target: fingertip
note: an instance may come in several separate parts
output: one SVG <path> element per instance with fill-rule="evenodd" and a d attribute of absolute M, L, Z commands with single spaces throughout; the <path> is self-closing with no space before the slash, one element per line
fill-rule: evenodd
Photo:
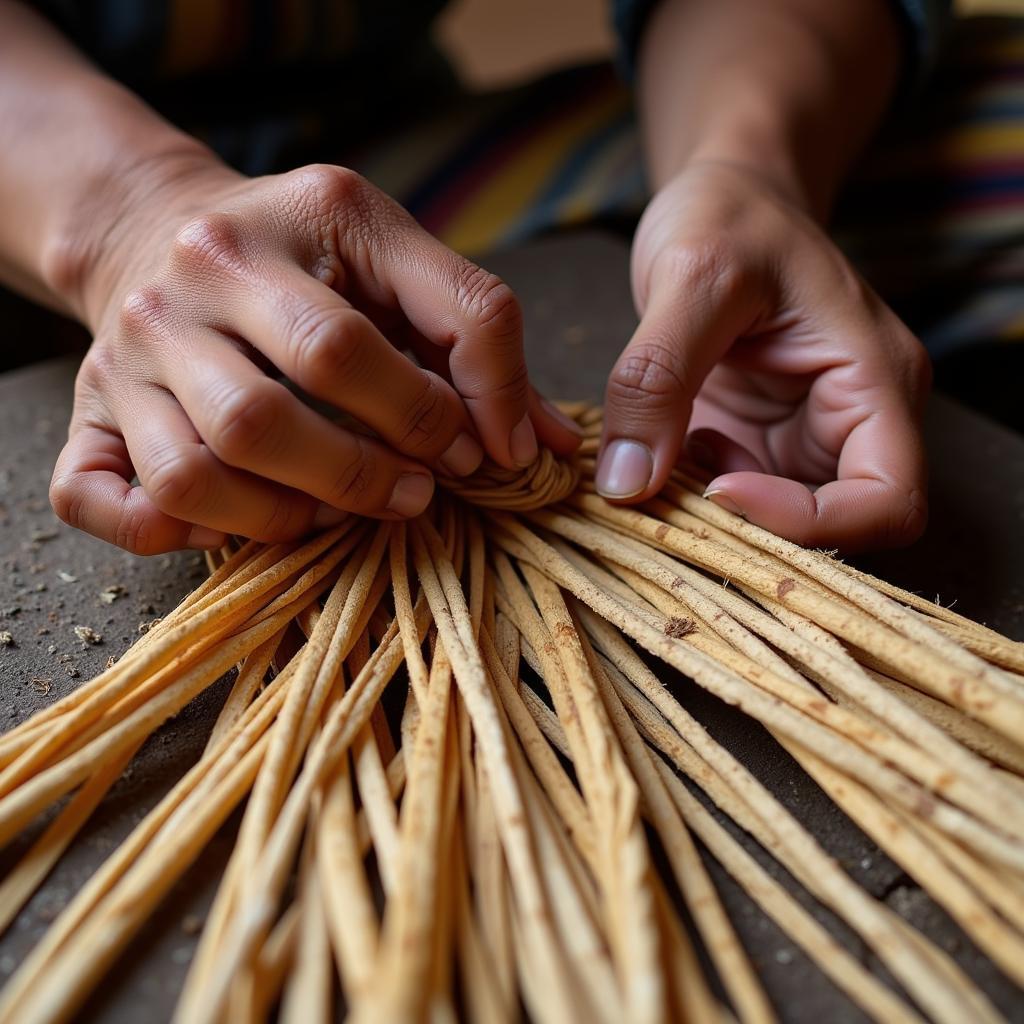
<path fill-rule="evenodd" d="M 225 532 L 200 525 L 194 525 L 190 531 L 186 540 L 186 547 L 199 550 L 210 550 L 219 549 L 227 542 L 228 536 Z"/>
<path fill-rule="evenodd" d="M 466 431 L 460 433 L 439 458 L 438 460 L 442 468 L 451 475 L 461 477 L 470 475 L 478 469 L 484 458 L 484 451 L 479 442 Z"/>
<path fill-rule="evenodd" d="M 807 486 L 797 481 L 754 471 L 741 471 L 717 475 L 706 487 L 703 496 L 724 510 L 798 543 L 805 544 L 822 528 L 821 516 L 814 494 Z"/>
<path fill-rule="evenodd" d="M 539 452 L 537 436 L 532 422 L 529 413 L 525 413 L 511 432 L 508 445 L 510 457 L 517 468 L 525 468 L 533 463 L 537 459 Z"/>
<path fill-rule="evenodd" d="M 467 403 L 477 433 L 486 455 L 491 461 L 508 470 L 522 469 L 534 462 L 539 454 L 539 441 L 529 410 L 519 415 L 519 419 L 511 419 L 513 426 L 507 427 L 508 418 L 495 416 L 495 408 L 482 408 L 479 399 Z"/>
<path fill-rule="evenodd" d="M 891 517 L 885 547 L 903 547 L 914 543 L 925 533 L 929 519 L 928 495 L 924 489 L 914 488 L 907 493 L 902 506 L 896 506 Z"/>
<path fill-rule="evenodd" d="M 412 518 L 424 512 L 433 497 L 434 483 L 433 477 L 425 473 L 404 473 L 397 478 L 385 510 L 401 518 Z"/>
<path fill-rule="evenodd" d="M 916 489 L 905 490 L 892 483 L 872 478 L 846 478 L 830 482 L 814 490 L 798 481 L 756 472 L 739 472 L 715 477 L 703 495 L 720 507 L 790 541 L 808 547 L 835 549 L 850 553 L 866 550 L 904 546 L 918 539 L 927 524 L 927 505 L 924 491 Z"/>
<path fill-rule="evenodd" d="M 313 529 L 327 529 L 337 525 L 350 515 L 347 511 L 335 507 L 322 501 L 315 510 L 311 524 Z"/>
<path fill-rule="evenodd" d="M 742 510 L 724 489 L 709 486 L 703 493 L 703 497 L 711 501 L 726 511 L 738 516 L 744 517 L 744 513 Z"/>
<path fill-rule="evenodd" d="M 638 500 L 650 490 L 654 473 L 654 456 L 650 448 L 642 442 L 625 438 L 616 438 L 605 445 L 599 457 L 595 478 L 595 484 L 598 494 L 610 501 L 623 501 Z"/>

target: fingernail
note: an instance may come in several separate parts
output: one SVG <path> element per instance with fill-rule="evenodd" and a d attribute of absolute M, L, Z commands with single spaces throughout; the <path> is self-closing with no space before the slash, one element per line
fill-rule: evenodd
<path fill-rule="evenodd" d="M 541 404 L 545 411 L 576 436 L 582 438 L 584 432 L 577 422 L 560 410 L 560 409 L 547 399 L 541 399 Z"/>
<path fill-rule="evenodd" d="M 422 513 L 429 503 L 433 493 L 434 485 L 431 477 L 423 474 L 403 474 L 398 478 L 386 509 L 402 517 L 411 517 Z"/>
<path fill-rule="evenodd" d="M 455 439 L 438 460 L 443 468 L 449 473 L 456 476 L 467 476 L 476 470 L 482 462 L 484 453 L 479 443 L 468 433 L 462 432 Z"/>
<path fill-rule="evenodd" d="M 636 441 L 620 439 L 609 443 L 601 457 L 595 480 L 598 493 L 605 497 L 618 499 L 633 497 L 648 487 L 653 471 L 653 457 L 649 447 Z"/>
<path fill-rule="evenodd" d="M 511 457 L 518 467 L 529 466 L 538 456 L 538 446 L 533 426 L 527 414 L 511 431 L 509 444 Z"/>
<path fill-rule="evenodd" d="M 325 503 L 321 503 L 316 510 L 313 518 L 312 527 L 322 529 L 334 526 L 343 521 L 350 513 Z"/>
<path fill-rule="evenodd" d="M 703 497 L 710 500 L 720 507 L 731 513 L 742 517 L 744 514 L 742 510 L 728 495 L 721 491 L 710 488 L 704 492 Z"/>
<path fill-rule="evenodd" d="M 199 525 L 194 525 L 191 530 L 187 540 L 187 547 L 198 549 L 212 549 L 222 547 L 227 539 L 227 534 L 222 531 Z"/>

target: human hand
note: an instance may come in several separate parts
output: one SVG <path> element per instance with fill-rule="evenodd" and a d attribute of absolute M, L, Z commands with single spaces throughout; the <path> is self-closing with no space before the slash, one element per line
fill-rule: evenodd
<path fill-rule="evenodd" d="M 500 280 L 444 247 L 419 227 L 404 210 L 351 170 L 322 164 L 252 181 L 214 164 L 191 163 L 137 196 L 72 277 L 81 277 L 81 303 L 95 338 L 79 372 L 69 438 L 54 472 L 50 498 L 59 516 L 76 527 L 137 553 L 218 546 L 229 531 L 267 542 L 290 538 L 353 513 L 398 519 L 421 513 L 433 493 L 432 468 L 462 476 L 476 469 L 485 453 L 508 468 L 531 463 L 539 441 L 565 455 L 579 442 L 565 418 L 531 390 L 523 357 L 520 312 L 515 296 Z M 313 411 L 270 374 L 275 367 L 301 388 L 357 420 L 354 430 Z M 420 367 L 401 350 L 415 351 Z"/>
<path fill-rule="evenodd" d="M 901 545 L 916 539 L 926 523 L 925 464 L 919 423 L 930 382 L 930 363 L 921 345 L 853 270 L 823 232 L 799 207 L 751 170 L 724 163 L 693 164 L 659 191 L 644 214 L 633 245 L 632 286 L 642 321 L 609 378 L 597 488 L 607 499 L 635 502 L 652 497 L 664 485 L 685 441 L 688 456 L 717 474 L 705 492 L 712 500 L 779 534 L 806 545 L 852 549 Z"/>

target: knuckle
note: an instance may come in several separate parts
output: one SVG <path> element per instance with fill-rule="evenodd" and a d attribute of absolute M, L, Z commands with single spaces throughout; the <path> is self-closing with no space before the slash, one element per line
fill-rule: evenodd
<path fill-rule="evenodd" d="M 295 381 L 309 391 L 316 392 L 326 382 L 348 379 L 359 374 L 363 348 L 357 342 L 359 314 L 345 308 L 325 309 L 309 306 L 296 316 L 289 331 Z"/>
<path fill-rule="evenodd" d="M 252 538 L 264 542 L 276 542 L 295 538 L 302 530 L 296 520 L 294 502 L 285 491 L 275 490 L 262 523 Z"/>
<path fill-rule="evenodd" d="M 378 477 L 376 457 L 372 449 L 360 442 L 357 455 L 344 467 L 331 486 L 330 491 L 325 497 L 328 503 L 342 509 L 357 510 L 364 504 L 372 482 Z"/>
<path fill-rule="evenodd" d="M 404 413 L 400 432 L 399 445 L 405 448 L 419 449 L 433 441 L 444 424 L 446 409 L 445 397 L 437 379 L 429 378 Z"/>
<path fill-rule="evenodd" d="M 211 422 L 209 436 L 204 439 L 215 455 L 229 464 L 247 464 L 254 458 L 271 450 L 281 422 L 288 394 L 279 388 L 249 385 L 234 388 L 220 402 Z"/>
<path fill-rule="evenodd" d="M 190 273 L 217 271 L 236 272 L 242 260 L 242 248 L 238 229 L 231 217 L 223 213 L 212 213 L 195 217 L 179 229 L 172 243 L 171 262 Z"/>
<path fill-rule="evenodd" d="M 118 314 L 118 326 L 121 333 L 129 337 L 152 337 L 163 330 L 171 314 L 172 301 L 166 290 L 158 284 L 149 283 L 132 290 L 123 298 Z"/>
<path fill-rule="evenodd" d="M 923 534 L 928 522 L 928 510 L 926 494 L 918 489 L 913 489 L 903 503 L 895 503 L 888 526 L 887 535 L 888 542 L 893 545 L 905 545 L 914 542 Z"/>
<path fill-rule="evenodd" d="M 487 335 L 489 340 L 519 344 L 522 332 L 522 310 L 518 299 L 512 290 L 500 277 L 466 262 L 458 275 L 458 289 L 459 305 L 465 310 L 475 329 Z"/>
<path fill-rule="evenodd" d="M 151 528 L 149 517 L 142 508 L 126 503 L 120 511 L 114 534 L 115 545 L 134 554 L 145 555 L 157 553 Z"/>
<path fill-rule="evenodd" d="M 175 446 L 148 469 L 144 485 L 149 498 L 158 509 L 177 518 L 188 518 L 205 503 L 211 487 L 210 468 L 199 445 Z"/>
<path fill-rule="evenodd" d="M 55 473 L 51 480 L 48 496 L 53 511 L 61 521 L 75 529 L 80 529 L 83 522 L 83 510 L 84 494 L 77 475 L 68 475 Z"/>
<path fill-rule="evenodd" d="M 360 266 L 372 275 L 373 254 L 390 250 L 396 256 L 406 233 L 415 223 L 406 210 L 360 174 L 350 168 L 332 164 L 311 164 L 292 172 L 289 179 L 290 191 L 289 200 L 296 213 L 315 228 L 315 260 L 341 260 L 349 269 Z"/>
<path fill-rule="evenodd" d="M 74 396 L 76 408 L 80 407 L 87 408 L 93 405 L 99 396 L 111 382 L 116 379 L 120 363 L 108 339 L 98 339 L 92 345 L 84 357 L 76 375 Z"/>
<path fill-rule="evenodd" d="M 609 403 L 625 406 L 638 404 L 642 407 L 661 409 L 679 402 L 684 392 L 686 374 L 679 355 L 672 346 L 658 341 L 648 341 L 630 347 L 618 361 L 609 380 L 607 396 Z"/>
<path fill-rule="evenodd" d="M 323 226 L 322 233 L 327 240 L 337 232 L 351 243 L 365 243 L 376 233 L 385 234 L 393 215 L 390 211 L 391 205 L 386 197 L 359 173 L 347 167 L 329 164 L 312 164 L 293 173 L 293 185 L 296 191 L 298 205 Z"/>
<path fill-rule="evenodd" d="M 292 173 L 293 182 L 299 190 L 312 196 L 319 205 L 331 206 L 338 205 L 348 205 L 360 199 L 371 186 L 367 180 L 357 172 L 344 166 L 325 163 L 314 163 L 301 168 Z"/>
<path fill-rule="evenodd" d="M 664 272 L 669 280 L 678 288 L 692 290 L 706 301 L 715 303 L 726 302 L 743 294 L 750 282 L 750 270 L 746 262 L 740 258 L 733 246 L 722 240 L 712 239 L 675 246 L 664 255 Z"/>
<path fill-rule="evenodd" d="M 530 390 L 529 376 L 525 364 L 521 362 L 513 372 L 505 377 L 502 381 L 489 389 L 487 397 L 490 401 L 496 400 L 503 403 L 516 404 L 525 402 L 528 398 Z"/>

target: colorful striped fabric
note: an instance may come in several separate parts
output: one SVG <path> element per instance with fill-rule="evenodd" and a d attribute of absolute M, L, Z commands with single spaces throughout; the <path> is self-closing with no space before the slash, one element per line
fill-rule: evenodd
<path fill-rule="evenodd" d="M 139 5 L 114 0 L 33 0 L 112 73 L 138 88 L 161 110 L 246 173 L 263 174 L 321 159 L 354 166 L 407 206 L 431 232 L 471 256 L 551 230 L 596 222 L 633 223 L 647 199 L 630 93 L 610 65 L 571 69 L 516 90 L 485 96 L 463 94 L 428 39 L 428 27 L 445 0 L 161 0 Z M 973 17 L 955 23 L 935 73 L 912 106 L 905 106 L 852 181 L 835 217 L 834 234 L 853 260 L 938 356 L 979 341 L 1024 339 L 1024 17 Z M 923 62 L 946 0 L 893 0 L 916 27 Z M 647 0 L 618 0 L 619 11 L 648 9 Z"/>
<path fill-rule="evenodd" d="M 862 271 L 916 329 L 936 357 L 978 341 L 1024 340 L 1024 17 L 964 19 L 959 26 L 921 104 L 889 129 L 852 182 L 837 217 L 836 235 Z"/>
<path fill-rule="evenodd" d="M 429 36 L 431 24 L 447 0 L 147 0 L 141 3 L 122 0 L 26 0 L 63 30 L 75 43 L 115 77 L 139 87 L 164 78 L 179 84 L 190 76 L 224 72 L 271 74 L 281 67 L 295 71 L 329 65 L 335 73 L 344 73 L 344 60 L 372 55 L 378 60 L 401 54 Z M 401 75 L 404 70 L 396 59 L 389 66 L 389 73 Z"/>
<path fill-rule="evenodd" d="M 446 0 L 96 0 L 29 0 L 108 74 L 129 86 L 169 120 L 205 141 L 230 163 L 249 175 L 269 174 L 310 161 L 309 153 L 330 141 L 371 137 L 384 124 L 396 131 L 459 91 L 452 68 L 431 40 L 430 27 Z"/>
<path fill-rule="evenodd" d="M 493 96 L 465 97 L 454 108 L 406 133 L 351 156 L 350 163 L 403 204 L 431 231 L 457 250 L 474 255 L 548 230 L 617 217 L 636 217 L 645 202 L 645 186 L 629 91 L 624 87 L 609 64 L 563 71 L 525 88 Z"/>

